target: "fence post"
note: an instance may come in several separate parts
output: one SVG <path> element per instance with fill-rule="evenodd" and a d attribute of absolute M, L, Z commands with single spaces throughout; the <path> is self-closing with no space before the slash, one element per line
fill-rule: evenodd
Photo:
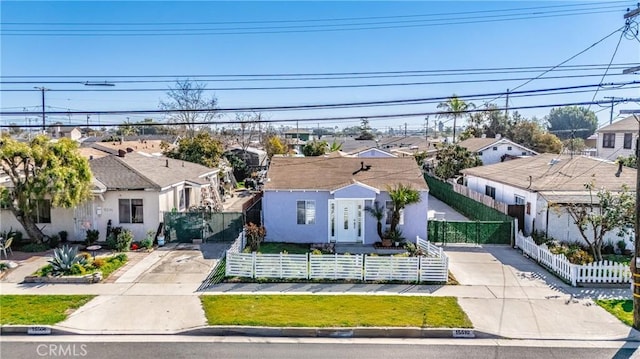
<path fill-rule="evenodd" d="M 306 273 L 306 278 L 309 279 L 310 279 L 310 269 L 311 265 L 310 260 L 310 252 L 307 252 L 306 255 L 307 260 Z"/>
<path fill-rule="evenodd" d="M 256 251 L 252 252 L 252 278 L 254 278 L 255 280 L 256 264 Z"/>
<path fill-rule="evenodd" d="M 576 265 L 570 264 L 571 268 L 570 272 L 571 274 L 571 285 L 575 287 L 577 286 L 578 268 L 578 266 Z"/>

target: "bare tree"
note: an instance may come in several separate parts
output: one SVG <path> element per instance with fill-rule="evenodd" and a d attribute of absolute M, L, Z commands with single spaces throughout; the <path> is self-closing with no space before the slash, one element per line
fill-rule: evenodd
<path fill-rule="evenodd" d="M 216 96 L 206 97 L 205 93 L 206 85 L 187 79 L 182 81 L 177 80 L 175 86 L 168 91 L 166 100 L 161 100 L 159 106 L 161 110 L 176 111 L 170 113 L 169 121 L 178 125 L 186 132 L 188 136 L 193 136 L 195 131 L 198 127 L 197 123 L 207 123 L 211 122 L 218 117 L 217 108 L 218 102 Z"/>

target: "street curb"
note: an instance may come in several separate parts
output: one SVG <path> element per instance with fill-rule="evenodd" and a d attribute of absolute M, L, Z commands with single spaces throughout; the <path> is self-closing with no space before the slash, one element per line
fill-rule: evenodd
<path fill-rule="evenodd" d="M 475 338 L 490 339 L 499 339 L 503 337 L 470 329 L 399 327 L 365 327 L 343 328 L 295 327 L 263 327 L 241 326 L 203 326 L 190 329 L 172 332 L 158 333 L 124 333 L 120 332 L 108 333 L 100 333 L 104 335 L 114 334 L 143 335 L 147 334 L 162 335 L 224 336 L 286 337 L 347 338 L 460 338 L 471 339 Z M 2 325 L 0 329 L 0 335 L 86 335 L 94 335 L 99 333 L 76 330 L 44 325 L 40 326 L 30 325 Z M 41 334 L 31 334 L 28 330 L 34 328 L 49 331 Z"/>

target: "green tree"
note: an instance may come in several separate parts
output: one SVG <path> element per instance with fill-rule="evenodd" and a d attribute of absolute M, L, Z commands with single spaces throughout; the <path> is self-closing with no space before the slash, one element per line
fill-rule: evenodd
<path fill-rule="evenodd" d="M 308 157 L 313 156 L 321 156 L 325 154 L 329 148 L 329 146 L 326 141 L 311 141 L 304 145 L 302 149 L 303 154 Z"/>
<path fill-rule="evenodd" d="M 369 120 L 365 118 L 362 118 L 361 121 L 360 131 L 360 135 L 355 139 L 358 140 L 373 140 L 375 137 L 372 132 L 369 124 Z"/>
<path fill-rule="evenodd" d="M 555 134 L 561 139 L 567 139 L 572 137 L 572 132 L 575 137 L 586 139 L 596 131 L 598 122 L 595 113 L 584 107 L 572 106 L 566 106 L 568 107 L 553 108 L 545 118 L 548 123 L 548 127 L 549 131 Z"/>
<path fill-rule="evenodd" d="M 400 221 L 400 212 L 406 207 L 421 201 L 420 193 L 415 189 L 410 186 L 399 183 L 392 187 L 390 186 L 386 187 L 393 205 L 389 232 L 393 233 L 395 232 Z"/>
<path fill-rule="evenodd" d="M 455 144 L 441 144 L 436 155 L 436 160 L 437 164 L 435 168 L 435 175 L 443 179 L 453 178 L 455 175 L 459 175 L 461 170 L 482 165 L 482 161 L 477 155 L 470 152 L 466 149 Z"/>
<path fill-rule="evenodd" d="M 377 224 L 376 228 L 378 236 L 379 236 L 380 240 L 383 240 L 382 223 L 385 213 L 385 207 L 380 204 L 378 201 L 374 202 L 374 206 L 367 206 L 364 210 L 370 214 L 370 215 L 376 219 Z"/>
<path fill-rule="evenodd" d="M 444 110 L 437 115 L 438 118 L 449 118 L 453 119 L 453 143 L 457 142 L 456 141 L 456 133 L 457 119 L 464 117 L 467 113 L 467 111 L 475 107 L 472 103 L 468 103 L 463 100 L 458 98 L 454 93 L 453 96 L 446 101 L 440 103 L 436 108 Z"/>
<path fill-rule="evenodd" d="M 503 111 L 499 110 L 495 104 L 486 104 L 487 111 L 482 111 L 485 118 L 483 132 L 487 137 L 494 138 L 499 134 L 503 136 L 507 135 L 511 128 L 511 124 L 508 118 Z"/>
<path fill-rule="evenodd" d="M 182 138 L 178 141 L 178 145 L 172 149 L 166 148 L 163 153 L 166 156 L 170 158 L 178 159 L 200 164 L 212 168 L 217 166 L 222 155 L 223 151 L 223 147 L 220 141 L 213 138 L 208 132 L 200 132 L 194 137 L 188 137 Z"/>
<path fill-rule="evenodd" d="M 78 143 L 66 138 L 60 139 L 56 142 L 51 142 L 47 136 L 39 135 L 27 143 L 19 142 L 8 137 L 0 137 L 0 163 L 2 171 L 10 178 L 11 186 L 0 186 L 0 194 L 3 203 L 8 204 L 9 208 L 34 243 L 41 243 L 44 236 L 41 230 L 36 224 L 36 213 L 38 204 L 46 200 L 51 201 L 51 207 L 69 208 L 78 205 L 90 197 L 91 179 L 92 175 L 87 159 L 78 153 Z"/>
<path fill-rule="evenodd" d="M 549 133 L 536 133 L 533 138 L 534 142 L 533 148 L 536 152 L 541 153 L 560 153 L 562 149 L 562 143 L 558 137 L 553 134 Z"/>
<path fill-rule="evenodd" d="M 602 261 L 602 255 L 601 251 L 605 235 L 610 232 L 616 230 L 619 236 L 626 235 L 635 222 L 635 216 L 638 215 L 635 211 L 635 192 L 629 192 L 627 187 L 623 186 L 622 190 L 617 193 L 613 193 L 609 190 L 601 189 L 596 192 L 594 197 L 595 181 L 584 185 L 590 195 L 590 199 L 588 203 L 571 204 L 566 206 L 567 211 L 577 226 L 581 236 L 589 246 L 596 261 Z"/>

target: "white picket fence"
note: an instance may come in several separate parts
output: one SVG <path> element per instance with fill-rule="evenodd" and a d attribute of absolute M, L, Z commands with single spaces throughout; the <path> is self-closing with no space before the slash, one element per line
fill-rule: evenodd
<path fill-rule="evenodd" d="M 392 256 L 356 255 L 315 255 L 310 253 L 304 254 L 271 254 L 241 253 L 231 250 L 226 252 L 226 275 L 251 278 L 310 279 L 354 280 L 377 281 L 391 281 L 395 280 L 417 282 L 446 282 L 448 278 L 448 258 L 442 249 L 418 237 L 417 243 L 427 254 L 426 256 L 408 257 Z"/>
<path fill-rule="evenodd" d="M 522 250 L 524 254 L 542 264 L 562 278 L 570 282 L 572 286 L 576 286 L 580 283 L 630 283 L 631 279 L 631 272 L 629 266 L 624 264 L 607 261 L 595 262 L 585 265 L 577 265 L 570 263 L 566 257 L 562 254 L 553 254 L 544 246 L 538 246 L 531 237 L 526 237 L 519 232 L 516 236 L 516 246 Z"/>

